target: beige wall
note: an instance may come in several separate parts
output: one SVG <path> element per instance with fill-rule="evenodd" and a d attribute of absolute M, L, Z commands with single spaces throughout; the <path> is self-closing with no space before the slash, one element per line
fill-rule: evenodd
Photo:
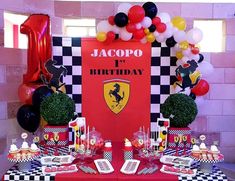
<path fill-rule="evenodd" d="M 226 160 L 231 162 L 235 162 L 235 158 L 234 154 L 235 148 L 235 133 L 235 73 L 235 20 L 233 17 L 235 4 L 214 4 L 168 3 L 157 3 L 159 12 L 166 12 L 173 16 L 181 16 L 185 18 L 189 28 L 192 27 L 193 19 L 212 19 L 217 18 L 225 20 L 226 24 L 226 52 L 220 53 L 210 53 L 204 54 L 207 60 L 211 62 L 215 67 L 215 71 L 209 79 L 210 87 L 211 85 L 210 93 L 206 96 L 204 104 L 199 107 L 199 114 L 197 120 L 191 125 L 192 129 L 198 132 L 208 132 L 212 135 L 216 134 L 220 140 L 221 148 Z M 18 137 L 23 130 L 19 127 L 16 118 L 16 113 L 21 104 L 18 99 L 17 91 L 18 87 L 22 81 L 22 76 L 26 69 L 27 55 L 26 50 L 4 48 L 3 43 L 4 42 L 3 31 L 4 24 L 3 17 L 3 12 L 8 11 L 25 14 L 40 13 L 45 13 L 50 15 L 51 19 L 51 29 L 53 34 L 62 34 L 62 17 L 90 17 L 98 20 L 105 19 L 110 15 L 114 15 L 119 3 L 103 2 L 64 2 L 58 1 L 54 2 L 50 0 L 4 0 L 0 7 L 0 96 L 0 160 L 1 164 L 0 171 L 0 176 L 10 167 L 10 163 L 7 161 L 6 156 L 12 138 Z"/>

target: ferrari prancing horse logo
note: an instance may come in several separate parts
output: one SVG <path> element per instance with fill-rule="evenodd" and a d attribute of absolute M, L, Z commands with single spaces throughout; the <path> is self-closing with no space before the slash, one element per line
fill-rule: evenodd
<path fill-rule="evenodd" d="M 110 110 L 116 114 L 117 114 L 124 109 L 124 108 L 127 104 L 129 98 L 130 92 L 130 82 L 126 80 L 118 79 L 114 79 L 110 80 L 104 81 L 104 96 L 106 103 Z"/>

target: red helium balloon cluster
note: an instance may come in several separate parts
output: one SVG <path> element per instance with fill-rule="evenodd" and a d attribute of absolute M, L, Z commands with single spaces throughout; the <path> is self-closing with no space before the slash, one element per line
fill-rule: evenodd
<path fill-rule="evenodd" d="M 97 40 L 101 42 L 110 43 L 116 39 L 120 38 L 121 40 L 126 41 L 133 39 L 139 40 L 144 43 L 147 42 L 151 42 L 155 41 L 155 37 L 154 32 L 158 33 L 162 33 L 166 31 L 167 26 L 163 21 L 162 23 L 160 18 L 156 16 L 158 11 L 157 6 L 151 2 L 147 2 L 142 5 L 144 6 L 136 5 L 132 6 L 131 4 L 127 3 L 123 3 L 118 6 L 117 13 L 115 16 L 111 16 L 106 20 L 99 22 L 97 26 Z"/>

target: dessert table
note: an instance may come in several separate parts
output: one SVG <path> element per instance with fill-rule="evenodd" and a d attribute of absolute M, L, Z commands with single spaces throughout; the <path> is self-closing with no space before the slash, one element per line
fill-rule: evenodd
<path fill-rule="evenodd" d="M 213 168 L 213 173 L 203 173 L 199 169 L 195 177 L 183 177 L 175 175 L 167 174 L 160 172 L 160 169 L 163 163 L 157 162 L 156 163 L 158 167 L 158 170 L 152 174 L 140 175 L 135 174 L 133 175 L 127 175 L 120 172 L 120 170 L 124 162 L 123 156 L 123 152 L 122 147 L 124 146 L 120 143 L 113 143 L 113 156 L 112 165 L 114 169 L 114 172 L 110 174 L 99 174 L 97 171 L 97 174 L 89 174 L 85 173 L 79 169 L 79 172 L 68 173 L 64 173 L 53 175 L 47 174 L 43 175 L 41 167 L 41 164 L 39 160 L 34 160 L 32 163 L 32 169 L 27 172 L 22 172 L 18 171 L 17 164 L 8 170 L 3 177 L 3 180 L 8 181 L 21 181 L 26 180 L 24 181 L 31 180 L 45 180 L 49 181 L 50 180 L 61 181 L 68 180 L 72 181 L 79 180 L 88 180 L 86 181 L 95 180 L 126 180 L 130 181 L 143 180 L 154 180 L 169 181 L 173 181 L 177 180 L 184 181 L 188 180 L 191 181 L 203 181 L 201 180 L 210 181 L 227 181 L 227 176 L 215 166 Z M 64 155 L 68 153 L 68 147 L 60 147 L 59 150 L 60 155 Z M 93 162 L 89 162 L 84 164 L 96 170 L 95 164 Z M 137 171 L 137 172 L 142 169 L 146 166 L 143 161 L 141 162 Z M 169 149 L 164 152 L 170 155 L 176 152 L 173 150 Z M 53 154 L 55 150 L 51 147 L 48 147 L 49 154 Z M 199 168 L 198 162 L 195 162 L 192 166 L 192 168 Z M 102 154 L 98 154 L 93 159 L 102 158 Z M 138 159 L 137 154 L 133 158 Z M 44 152 L 44 148 L 42 148 L 42 153 Z M 184 152 L 180 150 L 179 153 Z"/>

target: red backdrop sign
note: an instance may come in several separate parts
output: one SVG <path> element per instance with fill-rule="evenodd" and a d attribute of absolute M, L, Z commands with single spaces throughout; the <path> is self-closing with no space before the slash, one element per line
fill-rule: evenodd
<path fill-rule="evenodd" d="M 138 130 L 140 126 L 145 126 L 146 129 L 150 127 L 150 84 L 151 44 L 142 44 L 138 42 L 128 42 L 116 41 L 108 45 L 101 43 L 94 39 L 82 39 L 82 114 L 86 119 L 88 125 L 93 126 L 100 132 L 105 139 L 110 139 L 113 141 L 121 141 L 126 137 L 131 139 L 133 132 Z"/>

